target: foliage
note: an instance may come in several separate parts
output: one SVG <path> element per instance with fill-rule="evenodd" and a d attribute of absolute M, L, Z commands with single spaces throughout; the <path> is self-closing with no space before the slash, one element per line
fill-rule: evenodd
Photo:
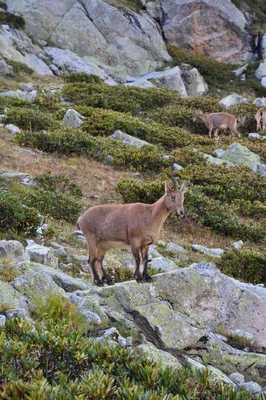
<path fill-rule="evenodd" d="M 57 125 L 52 114 L 45 113 L 36 109 L 25 108 L 21 108 L 15 107 L 17 108 L 11 108 L 8 110 L 7 123 L 13 123 L 17 125 L 21 128 L 27 130 L 33 131 L 46 130 Z"/>
<path fill-rule="evenodd" d="M 15 15 L 10 13 L 6 11 L 5 12 L 1 11 L 0 12 L 0 25 L 5 24 L 9 25 L 12 28 L 19 29 L 23 29 L 25 25 L 25 21 L 23 17 L 21 16 Z"/>
<path fill-rule="evenodd" d="M 63 175 L 52 175 L 51 172 L 47 173 L 46 173 L 38 175 L 34 178 L 37 183 L 45 190 L 53 191 L 59 193 L 68 195 L 79 198 L 82 197 L 82 192 L 80 188 L 75 184 L 71 182 L 69 178 Z"/>
<path fill-rule="evenodd" d="M 64 76 L 64 80 L 69 83 L 77 83 L 84 82 L 88 84 L 101 84 L 103 81 L 98 76 L 94 75 L 88 75 L 87 73 L 81 72 L 69 72 L 71 73 L 67 74 Z"/>
<path fill-rule="evenodd" d="M 266 253 L 249 250 L 239 250 L 235 249 L 227 252 L 226 251 L 218 261 L 217 265 L 221 270 L 223 272 L 235 278 L 239 279 L 256 284 L 261 283 L 266 283 Z"/>
<path fill-rule="evenodd" d="M 2 399 L 21 398 L 56 399 L 60 398 L 69 399 L 128 399 L 155 400 L 181 398 L 189 398 L 193 400 L 201 398 L 207 398 L 239 400 L 247 400 L 251 397 L 245 392 L 237 392 L 230 387 L 210 383 L 210 373 L 206 371 L 199 371 L 193 372 L 188 369 L 176 372 L 170 367 L 163 369 L 143 356 L 136 354 L 132 351 L 105 343 L 98 343 L 86 335 L 73 323 L 72 318 L 66 318 L 60 301 L 60 307 L 63 312 L 57 312 L 54 305 L 52 315 L 49 311 L 44 323 L 36 322 L 33 329 L 32 325 L 25 321 L 8 321 L 0 334 L 0 354 L 5 356 L 1 357 L 0 380 L 0 395 Z"/>
<path fill-rule="evenodd" d="M 26 64 L 16 61 L 9 59 L 5 61 L 13 67 L 13 71 L 15 74 L 19 74 L 21 73 L 29 75 L 32 75 L 34 72 L 34 70 L 26 65 Z"/>

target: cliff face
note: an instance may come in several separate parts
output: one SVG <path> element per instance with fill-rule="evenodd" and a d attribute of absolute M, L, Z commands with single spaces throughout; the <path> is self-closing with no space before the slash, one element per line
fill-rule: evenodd
<path fill-rule="evenodd" d="M 166 48 L 166 43 L 191 50 L 198 54 L 203 54 L 221 61 L 240 63 L 248 60 L 250 54 L 249 37 L 245 30 L 246 21 L 243 13 L 234 6 L 231 1 L 207 0 L 198 1 L 194 0 L 166 0 L 142 1 L 144 8 L 137 13 L 128 8 L 116 7 L 102 0 L 64 0 L 57 2 L 46 0 L 32 4 L 29 0 L 6 0 L 8 11 L 23 16 L 26 22 L 25 31 L 32 40 L 45 48 L 47 45 L 70 51 L 81 57 L 89 57 L 93 61 L 123 75 L 128 74 L 134 76 L 142 75 L 162 66 L 164 62 L 169 61 L 170 57 Z"/>

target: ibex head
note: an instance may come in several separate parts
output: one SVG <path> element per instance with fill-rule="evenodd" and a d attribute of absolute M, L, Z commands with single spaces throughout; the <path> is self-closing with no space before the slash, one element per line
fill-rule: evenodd
<path fill-rule="evenodd" d="M 172 175 L 171 177 L 173 184 L 173 189 L 171 189 L 169 185 L 165 182 L 166 206 L 168 210 L 169 210 L 171 214 L 176 215 L 181 217 L 185 217 L 185 212 L 183 202 L 184 204 L 184 194 L 186 190 L 186 182 L 185 180 L 181 186 L 180 190 L 177 189 L 177 183 Z"/>
<path fill-rule="evenodd" d="M 244 125 L 244 124 L 246 120 L 246 116 L 242 116 L 244 117 L 237 117 L 237 127 L 239 127 L 243 125 Z"/>

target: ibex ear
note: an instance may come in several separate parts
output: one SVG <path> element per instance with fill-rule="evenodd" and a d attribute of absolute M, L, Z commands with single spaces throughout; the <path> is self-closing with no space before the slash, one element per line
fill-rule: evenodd
<path fill-rule="evenodd" d="M 186 192 L 187 188 L 187 181 L 185 180 L 182 184 L 181 188 L 180 189 L 181 192 L 184 193 Z"/>
<path fill-rule="evenodd" d="M 172 192 L 172 190 L 168 184 L 169 183 L 165 182 L 165 193 L 169 193 L 171 190 Z"/>

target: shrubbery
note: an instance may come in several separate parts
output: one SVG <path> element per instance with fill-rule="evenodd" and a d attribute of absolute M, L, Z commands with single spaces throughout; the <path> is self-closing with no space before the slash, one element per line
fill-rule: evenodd
<path fill-rule="evenodd" d="M 71 182 L 70 182 L 69 178 L 63 175 L 53 175 L 50 173 L 45 173 L 36 176 L 35 181 L 45 190 L 53 191 L 62 194 L 64 194 L 79 198 L 82 197 L 82 192 L 80 188 L 75 184 Z"/>
<path fill-rule="evenodd" d="M 13 71 L 15 74 L 19 74 L 21 73 L 29 75 L 32 75 L 34 72 L 34 70 L 26 65 L 26 64 L 16 61 L 9 59 L 5 61 L 13 67 Z"/>
<path fill-rule="evenodd" d="M 7 122 L 12 123 L 17 125 L 21 128 L 27 130 L 33 131 L 46 130 L 52 127 L 59 126 L 59 123 L 55 121 L 54 117 L 50 114 L 42 112 L 36 109 L 25 108 L 21 108 L 15 107 L 17 108 L 10 108 L 8 111 Z"/>
<path fill-rule="evenodd" d="M 239 279 L 256 284 L 261 283 L 266 283 L 266 253 L 259 252 L 250 250 L 235 250 L 230 251 L 224 253 L 220 259 L 218 260 L 217 265 L 223 273 L 227 274 L 235 278 Z"/>
<path fill-rule="evenodd" d="M 5 24 L 9 25 L 11 28 L 20 29 L 24 28 L 25 24 L 25 21 L 23 17 L 16 15 L 10 13 L 6 11 L 5 12 L 1 11 L 0 12 L 0 25 Z"/>

